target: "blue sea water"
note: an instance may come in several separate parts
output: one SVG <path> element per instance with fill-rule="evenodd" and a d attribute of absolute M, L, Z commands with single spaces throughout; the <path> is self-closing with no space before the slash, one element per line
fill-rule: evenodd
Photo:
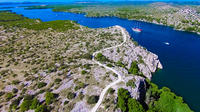
<path fill-rule="evenodd" d="M 86 17 L 82 14 L 78 14 L 63 12 L 54 12 L 50 9 L 42 9 L 28 10 L 24 10 L 24 8 L 12 5 L 13 8 L 8 8 L 13 12 L 24 15 L 26 17 L 36 19 L 34 18 L 38 18 L 43 21 L 64 20 L 73 20 L 82 25 L 92 28 L 103 28 L 112 26 L 119 25 L 125 28 L 129 33 L 133 39 L 146 48 L 150 51 L 158 55 L 160 60 L 164 67 L 162 70 L 160 70 L 153 75 L 152 81 L 161 87 L 166 86 L 170 88 L 174 92 L 178 95 L 182 96 L 184 100 L 188 103 L 191 108 L 196 111 L 200 111 L 200 69 L 200 36 L 196 34 L 192 33 L 185 32 L 173 30 L 173 28 L 168 27 L 149 23 L 131 20 L 116 18 L 118 17 L 104 17 L 98 18 Z M 140 27 L 143 31 L 140 33 L 136 33 L 131 30 L 131 27 Z M 166 42 L 170 44 L 168 46 Z"/>

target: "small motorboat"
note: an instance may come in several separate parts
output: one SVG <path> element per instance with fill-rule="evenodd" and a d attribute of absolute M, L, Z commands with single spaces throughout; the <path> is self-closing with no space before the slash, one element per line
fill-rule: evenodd
<path fill-rule="evenodd" d="M 133 28 L 131 29 L 135 32 L 139 32 L 138 33 L 142 31 L 142 29 L 137 28 Z"/>
<path fill-rule="evenodd" d="M 40 5 L 40 6 L 44 7 L 48 5 Z"/>
<path fill-rule="evenodd" d="M 169 45 L 171 44 L 167 42 L 163 42 L 165 43 L 164 44 Z"/>

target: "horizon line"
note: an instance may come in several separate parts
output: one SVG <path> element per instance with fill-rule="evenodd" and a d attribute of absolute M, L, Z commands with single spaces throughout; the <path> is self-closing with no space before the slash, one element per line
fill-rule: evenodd
<path fill-rule="evenodd" d="M 0 3 L 47 3 L 51 2 L 58 3 L 66 3 L 81 2 L 200 2 L 200 1 L 192 0 L 103 0 L 105 1 L 97 0 L 90 1 L 84 0 L 86 1 L 82 0 L 76 0 L 78 1 L 74 0 L 70 0 L 72 1 L 40 1 L 42 2 L 38 1 L 7 1 L 9 2 L 5 1 L 0 1 Z"/>

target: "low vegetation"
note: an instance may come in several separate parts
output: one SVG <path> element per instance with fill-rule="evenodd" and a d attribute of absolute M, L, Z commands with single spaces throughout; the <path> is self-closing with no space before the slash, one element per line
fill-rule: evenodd
<path fill-rule="evenodd" d="M 72 92 L 70 92 L 67 94 L 67 98 L 70 100 L 74 99 L 76 96 L 76 94 Z"/>
<path fill-rule="evenodd" d="M 86 88 L 92 91 L 94 86 L 99 87 L 103 87 L 105 83 L 98 83 L 92 73 L 94 70 L 99 68 L 91 62 L 92 58 L 92 53 L 105 47 L 115 45 L 119 43 L 121 38 L 119 32 L 115 32 L 115 28 L 99 29 L 91 29 L 79 25 L 72 21 L 57 21 L 45 22 L 35 19 L 30 19 L 7 11 L 5 12 L 0 12 L 0 38 L 0 86 L 0 111 L 4 108 L 13 111 L 24 111 L 35 110 L 35 112 L 41 112 L 56 111 L 61 107 L 60 102 L 66 99 L 64 107 L 64 111 L 69 111 L 73 109 L 75 103 L 83 100 L 90 103 L 96 102 L 98 98 L 96 97 L 92 97 L 88 99 L 89 93 L 84 94 L 79 90 L 84 90 Z M 102 81 L 110 81 L 108 76 Z M 26 96 L 26 94 L 31 94 L 31 96 Z M 56 95 L 54 91 L 56 91 Z"/>
<path fill-rule="evenodd" d="M 96 58 L 97 61 L 104 62 L 109 61 L 102 53 L 98 53 L 95 58 Z"/>
<path fill-rule="evenodd" d="M 99 96 L 91 95 L 93 96 L 89 96 L 87 100 L 87 103 L 90 104 L 94 104 L 98 102 L 99 98 Z"/>
<path fill-rule="evenodd" d="M 112 94 L 116 91 L 112 88 L 109 88 L 108 91 L 109 94 Z"/>
<path fill-rule="evenodd" d="M 86 7 L 86 6 L 74 4 L 70 5 L 57 5 L 43 6 L 31 6 L 25 9 L 28 9 L 26 10 L 38 9 L 42 9 L 53 8 L 53 11 L 60 12 L 68 10 L 75 8 L 80 9 L 84 7 Z"/>
<path fill-rule="evenodd" d="M 36 8 L 36 9 L 45 8 L 52 8 L 53 11 L 61 11 L 65 12 L 65 11 L 69 12 L 78 13 L 82 13 L 89 17 L 101 17 L 110 16 L 110 17 L 114 16 L 122 18 L 138 20 L 145 21 L 158 24 L 166 25 L 172 27 L 176 29 L 183 30 L 191 32 L 200 32 L 200 26 L 199 28 L 200 21 L 198 20 L 199 16 L 198 17 L 199 7 L 196 5 L 182 5 L 174 3 L 151 2 L 147 3 L 140 4 L 133 2 L 117 2 L 111 5 L 110 4 L 109 2 L 105 3 L 87 3 L 83 4 L 63 5 L 56 5 L 42 6 L 38 6 L 30 7 L 31 9 Z M 192 11 L 191 12 L 187 13 L 188 10 Z"/>
<path fill-rule="evenodd" d="M 165 87 L 161 88 L 163 89 L 158 89 L 158 88 L 155 84 L 151 83 L 150 86 L 150 87 L 147 93 L 147 96 L 151 96 L 147 99 L 151 98 L 149 99 L 153 99 L 155 100 L 151 100 L 149 104 L 149 108 L 148 112 L 156 111 L 160 112 L 158 111 L 164 112 L 162 111 L 169 112 L 192 112 L 192 111 L 187 104 L 183 101 L 182 97 L 177 96 L 173 93 L 171 92 L 169 88 Z"/>
<path fill-rule="evenodd" d="M 148 98 L 146 100 L 152 99 L 151 100 L 147 105 L 148 105 L 148 108 L 146 108 L 146 105 L 142 105 L 141 103 L 136 100 L 132 98 L 131 97 L 129 92 L 128 91 L 128 90 L 122 88 L 118 89 L 118 96 L 117 107 L 121 109 L 124 112 L 146 112 L 144 111 L 151 112 L 188 112 L 192 112 L 188 106 L 188 105 L 184 103 L 182 98 L 177 96 L 173 93 L 171 92 L 169 88 L 163 87 L 162 89 L 158 89 L 158 87 L 154 84 L 152 82 L 149 91 L 148 89 L 147 96 L 150 94 L 150 97 L 146 97 Z"/>
<path fill-rule="evenodd" d="M 129 80 L 126 84 L 126 86 L 131 86 L 129 87 L 135 88 L 135 81 L 133 80 Z"/>
<path fill-rule="evenodd" d="M 3 25 L 8 28 L 16 27 L 20 27 L 29 29 L 34 30 L 44 30 L 50 28 L 52 28 L 54 30 L 61 31 L 65 31 L 69 29 L 77 29 L 80 27 L 76 26 L 75 27 L 75 23 L 71 21 L 64 21 L 60 20 L 47 22 L 42 22 L 39 20 L 29 19 L 25 17 L 21 16 L 23 15 L 18 15 L 8 12 L 4 11 L 6 12 L 0 12 L 1 17 L 0 18 L 0 25 Z"/>
<path fill-rule="evenodd" d="M 54 102 L 52 101 L 55 101 L 56 97 L 56 95 L 50 92 L 46 92 L 45 97 L 45 102 L 48 106 L 49 105 Z"/>
<path fill-rule="evenodd" d="M 39 82 L 37 86 L 39 88 L 45 87 L 47 84 L 48 83 L 43 82 Z"/>
<path fill-rule="evenodd" d="M 139 75 L 139 69 L 136 61 L 133 61 L 131 64 L 131 66 L 128 71 L 129 71 L 130 74 Z"/>

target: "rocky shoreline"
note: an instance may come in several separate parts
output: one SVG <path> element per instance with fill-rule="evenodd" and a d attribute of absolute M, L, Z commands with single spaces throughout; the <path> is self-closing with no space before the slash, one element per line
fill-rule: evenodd
<path fill-rule="evenodd" d="M 156 68 L 162 69 L 163 67 L 156 54 L 150 52 L 146 49 L 141 46 L 135 45 L 132 39 L 126 30 L 123 27 L 124 32 L 126 32 L 127 40 L 127 41 L 124 45 L 124 46 L 117 48 L 115 48 L 111 50 L 107 50 L 102 53 L 105 56 L 110 60 L 116 62 L 120 61 L 126 65 L 127 65 L 127 68 L 130 68 L 131 64 L 133 61 L 137 61 L 138 62 L 138 66 L 140 70 L 144 75 L 146 78 L 151 79 L 152 75 L 151 73 L 155 72 L 158 69 Z M 123 73 L 127 73 L 129 72 L 124 70 L 126 69 L 124 69 Z"/>
<path fill-rule="evenodd" d="M 122 46 L 118 48 L 115 48 L 111 50 L 107 50 L 102 53 L 105 56 L 110 60 L 114 61 L 115 62 L 121 61 L 126 67 L 124 68 L 113 65 L 115 66 L 113 68 L 121 73 L 123 78 L 123 83 L 116 85 L 118 86 L 113 87 L 115 90 L 115 101 L 117 101 L 117 91 L 119 88 L 123 88 L 127 89 L 132 97 L 133 98 L 138 100 L 139 101 L 144 101 L 146 93 L 147 87 L 146 78 L 150 80 L 151 80 L 152 76 L 152 73 L 156 72 L 157 69 L 162 69 L 163 67 L 156 54 L 150 52 L 141 46 L 137 45 L 135 45 L 132 39 L 126 30 L 123 27 L 124 32 L 126 33 L 127 39 L 126 43 Z M 140 76 L 129 74 L 127 69 L 129 69 L 133 61 L 137 61 L 138 62 L 138 66 L 140 71 L 145 76 Z M 135 86 L 134 88 L 130 86 L 126 86 L 129 81 L 133 81 Z"/>
<path fill-rule="evenodd" d="M 118 89 L 121 88 L 127 89 L 130 93 L 131 97 L 138 100 L 144 101 L 145 96 L 146 94 L 147 86 L 146 79 L 151 80 L 152 74 L 154 71 L 155 73 L 158 68 L 162 70 L 163 67 L 156 54 L 150 52 L 141 46 L 135 44 L 133 40 L 130 36 L 128 32 L 123 28 L 118 26 L 115 26 L 107 28 L 111 30 L 111 31 L 120 32 L 121 28 L 126 35 L 126 41 L 123 45 L 119 47 L 114 47 L 113 49 L 103 50 L 101 53 L 110 61 L 102 62 L 101 63 L 108 66 L 109 62 L 110 63 L 114 66 L 110 67 L 120 73 L 122 77 L 122 81 L 118 84 L 111 87 L 111 88 L 115 90 L 113 98 L 116 104 L 118 96 L 117 93 Z M 136 74 L 129 74 L 128 70 L 130 67 L 132 62 L 133 62 L 137 60 L 139 69 L 143 76 L 139 76 Z M 78 101 L 73 110 L 77 110 L 81 108 L 83 110 L 90 110 L 87 104 L 83 102 L 79 102 Z M 120 67 L 115 64 L 120 61 L 125 65 L 124 67 Z M 103 90 L 96 92 L 98 91 L 93 92 L 93 94 L 99 96 Z M 135 86 L 134 87 L 127 85 L 132 80 Z M 112 76 L 114 75 L 110 75 L 112 82 L 116 81 L 117 79 Z M 98 110 L 106 111 L 103 108 L 103 104 L 102 103 Z M 79 104 L 80 103 L 85 106 L 84 107 L 77 104 Z M 105 99 L 109 96 L 107 96 L 103 99 Z M 101 74 L 101 71 L 97 71 L 100 72 Z"/>

